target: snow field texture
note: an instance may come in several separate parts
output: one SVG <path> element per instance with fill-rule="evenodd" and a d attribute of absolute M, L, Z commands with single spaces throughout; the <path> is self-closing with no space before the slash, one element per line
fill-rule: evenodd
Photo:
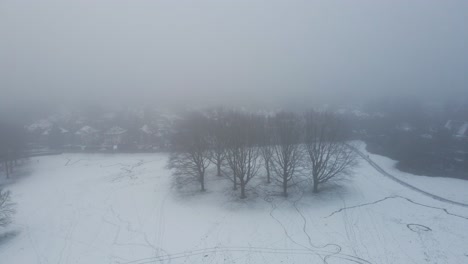
<path fill-rule="evenodd" d="M 227 178 L 215 176 L 214 169 L 207 178 L 205 194 L 197 192 L 198 185 L 194 184 L 192 188 L 177 188 L 169 170 L 165 169 L 167 154 L 63 154 L 30 159 L 27 170 L 32 173 L 5 187 L 12 191 L 12 198 L 17 204 L 17 214 L 7 230 L 0 230 L 0 263 L 109 263 L 132 264 L 155 263 L 411 263 L 468 263 L 468 208 L 438 201 L 408 188 L 380 174 L 366 160 L 361 160 L 352 177 L 334 184 L 326 185 L 319 194 L 313 194 L 310 188 L 293 187 L 288 198 L 281 197 L 281 188 L 273 184 L 267 185 L 262 175 L 251 181 L 246 200 L 238 199 L 239 193 L 232 190 L 232 183 Z M 394 168 L 395 161 L 379 156 L 366 153 L 372 160 L 392 175 L 425 191 L 463 203 L 468 202 L 468 182 L 456 179 L 413 176 L 400 172 Z"/>

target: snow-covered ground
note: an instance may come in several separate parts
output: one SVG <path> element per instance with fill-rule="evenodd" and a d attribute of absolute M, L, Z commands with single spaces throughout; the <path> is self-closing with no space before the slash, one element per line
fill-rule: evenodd
<path fill-rule="evenodd" d="M 320 194 L 314 195 L 307 189 L 293 188 L 287 200 L 281 196 L 279 187 L 264 185 L 261 177 L 251 184 L 259 186 L 248 191 L 249 198 L 242 202 L 231 189 L 231 181 L 212 175 L 207 178 L 207 193 L 192 193 L 175 188 L 169 171 L 165 169 L 166 154 L 91 155 L 87 154 L 63 154 L 63 155 L 32 158 L 27 168 L 30 174 L 7 186 L 11 191 L 18 210 L 12 225 L 6 230 L 0 230 L 0 263 L 100 263 L 123 263 L 132 264 L 155 263 L 425 263 L 468 263 L 468 208 L 438 201 L 414 191 L 380 174 L 365 161 L 361 162 L 352 178 L 324 188 Z M 467 182 L 452 179 L 409 176 L 399 172 L 399 177 L 443 196 L 459 201 L 468 201 Z M 394 174 L 393 163 L 387 159 L 372 155 L 372 159 L 386 170 Z"/>

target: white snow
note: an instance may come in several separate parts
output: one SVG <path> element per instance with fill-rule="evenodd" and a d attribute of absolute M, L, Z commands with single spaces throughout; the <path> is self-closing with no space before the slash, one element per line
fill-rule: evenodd
<path fill-rule="evenodd" d="M 18 207 L 18 212 L 9 230 L 17 232 L 15 237 L 3 240 L 0 229 L 0 263 L 125 263 L 132 264 L 155 263 L 415 263 L 468 263 L 468 208 L 440 202 L 413 191 L 381 175 L 366 162 L 361 162 L 354 177 L 324 188 L 319 195 L 313 195 L 308 188 L 305 193 L 293 188 L 287 200 L 281 196 L 279 186 L 265 186 L 261 177 L 251 184 L 259 186 L 255 191 L 250 188 L 247 201 L 238 200 L 238 193 L 231 190 L 231 182 L 223 177 L 208 176 L 205 193 L 181 191 L 173 186 L 173 179 L 165 168 L 167 156 L 163 154 L 135 154 L 115 155 L 63 154 L 63 155 L 34 158 L 27 169 L 32 175 L 25 176 L 8 186 Z M 423 178 L 400 173 L 399 177 L 450 198 L 467 201 L 467 182 L 443 178 Z M 370 155 L 377 163 L 394 173 L 392 161 L 375 155 Z"/>

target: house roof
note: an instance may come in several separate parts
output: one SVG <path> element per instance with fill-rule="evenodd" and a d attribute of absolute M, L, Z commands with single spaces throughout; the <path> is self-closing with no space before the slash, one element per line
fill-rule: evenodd
<path fill-rule="evenodd" d="M 421 137 L 425 139 L 433 139 L 433 136 L 430 134 L 422 134 Z"/>
<path fill-rule="evenodd" d="M 46 119 L 41 119 L 26 127 L 29 132 L 33 132 L 40 131 L 50 130 L 52 126 L 52 122 Z"/>
<path fill-rule="evenodd" d="M 122 128 L 118 126 L 115 126 L 107 130 L 105 134 L 108 135 L 119 135 L 123 134 L 127 132 L 127 130 Z"/>
<path fill-rule="evenodd" d="M 413 127 L 408 123 L 405 122 L 398 124 L 396 128 L 399 130 L 409 132 L 407 131 L 412 131 L 413 129 Z"/>
<path fill-rule="evenodd" d="M 464 137 L 468 136 L 468 122 L 459 121 L 453 120 L 448 120 L 445 125 L 444 127 L 452 132 L 452 136 L 453 135 L 457 137 Z"/>
<path fill-rule="evenodd" d="M 75 133 L 75 134 L 80 135 L 84 135 L 91 134 L 99 132 L 100 131 L 90 126 L 85 126 L 83 127 L 76 132 Z"/>
<path fill-rule="evenodd" d="M 143 132 L 147 134 L 155 134 L 156 131 L 150 126 L 146 124 L 144 125 L 139 129 Z"/>
<path fill-rule="evenodd" d="M 457 136 L 467 136 L 468 134 L 467 135 L 468 129 L 468 123 L 464 123 L 462 126 L 460 126 L 457 132 Z"/>

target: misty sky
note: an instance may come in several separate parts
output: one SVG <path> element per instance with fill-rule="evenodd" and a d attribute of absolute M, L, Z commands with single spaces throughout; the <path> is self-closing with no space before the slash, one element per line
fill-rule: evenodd
<path fill-rule="evenodd" d="M 406 95 L 422 94 L 425 99 L 443 98 L 447 95 L 459 98 L 468 95 L 468 1 L 393 0 L 389 1 L 333 1 L 217 0 L 207 1 L 77 0 L 73 1 L 57 0 L 0 0 L 0 105 L 5 106 L 24 106 L 30 104 L 71 104 L 79 102 L 108 102 L 131 104 L 189 105 L 224 104 L 275 106 L 327 103 L 358 102 L 376 97 L 399 94 Z"/>

